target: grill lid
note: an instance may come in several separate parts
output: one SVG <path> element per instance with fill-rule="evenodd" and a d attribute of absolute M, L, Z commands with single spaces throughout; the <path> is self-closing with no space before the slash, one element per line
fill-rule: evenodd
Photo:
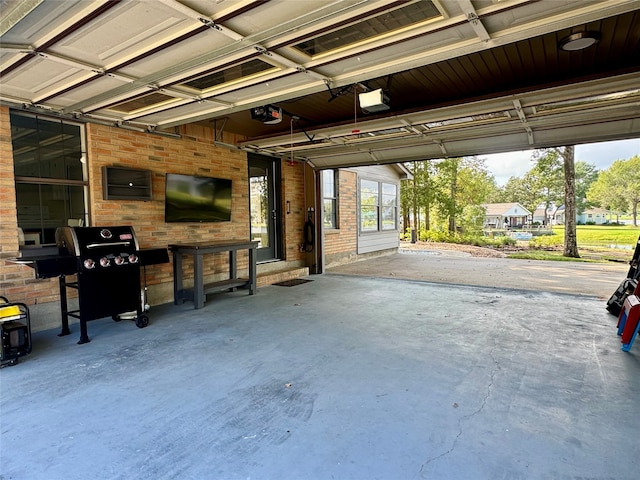
<path fill-rule="evenodd" d="M 97 251 L 106 252 L 125 251 L 134 252 L 139 250 L 138 243 L 132 226 L 111 226 L 109 227 L 61 227 L 56 230 L 56 242 L 59 249 L 77 257 L 82 257 Z"/>

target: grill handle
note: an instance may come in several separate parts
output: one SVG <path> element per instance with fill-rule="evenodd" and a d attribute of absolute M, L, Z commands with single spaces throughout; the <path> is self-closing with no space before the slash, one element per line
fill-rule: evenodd
<path fill-rule="evenodd" d="M 119 242 L 113 242 L 99 243 L 95 243 L 87 244 L 86 247 L 87 249 L 103 247 L 120 246 L 127 246 L 131 245 L 131 242 L 123 241 Z"/>

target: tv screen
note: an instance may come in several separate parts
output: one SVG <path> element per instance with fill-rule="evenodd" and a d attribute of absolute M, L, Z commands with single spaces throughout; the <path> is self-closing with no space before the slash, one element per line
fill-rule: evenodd
<path fill-rule="evenodd" d="M 165 203 L 165 222 L 219 222 L 231 220 L 232 181 L 227 179 L 176 174 L 166 174 Z"/>

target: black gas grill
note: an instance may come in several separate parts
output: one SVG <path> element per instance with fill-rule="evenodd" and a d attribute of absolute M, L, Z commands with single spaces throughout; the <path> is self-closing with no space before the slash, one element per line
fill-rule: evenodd
<path fill-rule="evenodd" d="M 59 255 L 32 259 L 32 265 L 36 270 L 36 276 L 40 278 L 59 277 L 62 324 L 61 336 L 69 334 L 68 317 L 78 318 L 80 322 L 80 344 L 90 342 L 87 331 L 87 321 L 111 316 L 116 321 L 126 318 L 134 320 L 139 328 L 147 327 L 149 321 L 145 296 L 146 289 L 141 289 L 140 266 L 168 262 L 168 254 L 166 249 L 153 249 L 140 251 L 132 226 L 112 226 L 110 227 L 64 227 L 56 229 L 56 239 Z M 78 309 L 69 311 L 67 301 L 67 287 L 78 290 Z M 66 275 L 77 275 L 76 281 L 67 282 Z"/>

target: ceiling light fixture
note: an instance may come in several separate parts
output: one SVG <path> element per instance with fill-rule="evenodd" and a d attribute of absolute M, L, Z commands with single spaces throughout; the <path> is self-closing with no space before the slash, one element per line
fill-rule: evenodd
<path fill-rule="evenodd" d="M 585 49 L 595 44 L 600 40 L 601 36 L 599 32 L 591 31 L 584 32 L 578 32 L 567 36 L 561 39 L 558 45 L 559 49 L 566 51 L 576 51 Z"/>

